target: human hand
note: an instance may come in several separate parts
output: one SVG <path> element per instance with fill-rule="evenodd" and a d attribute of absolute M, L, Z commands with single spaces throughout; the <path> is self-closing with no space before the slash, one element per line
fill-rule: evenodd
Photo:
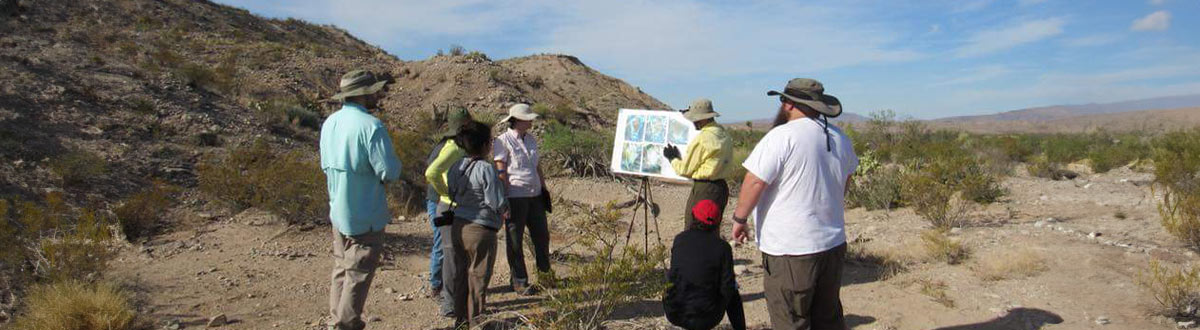
<path fill-rule="evenodd" d="M 676 146 L 668 144 L 663 150 L 663 156 L 669 160 L 679 159 L 681 158 L 681 154 L 679 150 Z"/>
<path fill-rule="evenodd" d="M 734 240 L 739 244 L 744 244 L 750 233 L 750 231 L 747 227 L 747 224 L 735 222 L 732 228 L 732 235 Z"/>

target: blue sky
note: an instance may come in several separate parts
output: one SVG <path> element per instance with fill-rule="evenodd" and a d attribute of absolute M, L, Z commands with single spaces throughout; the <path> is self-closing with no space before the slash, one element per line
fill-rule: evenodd
<path fill-rule="evenodd" d="M 1110 0 L 1104 1 L 1026 0 L 760 1 L 626 0 L 618 1 L 468 0 L 464 1 L 378 0 L 217 0 L 267 17 L 294 17 L 321 24 L 335 24 L 405 60 L 425 59 L 455 43 L 498 59 L 538 53 L 574 54 L 591 67 L 631 83 L 676 108 L 685 108 L 693 98 L 710 97 L 725 120 L 771 118 L 778 104 L 764 92 L 782 87 L 792 77 L 814 77 L 824 82 L 828 93 L 841 99 L 847 111 L 863 114 L 889 108 L 904 116 L 927 118 L 989 113 L 1045 105 L 1110 102 L 1151 97 L 1200 93 L 1200 0 Z"/>

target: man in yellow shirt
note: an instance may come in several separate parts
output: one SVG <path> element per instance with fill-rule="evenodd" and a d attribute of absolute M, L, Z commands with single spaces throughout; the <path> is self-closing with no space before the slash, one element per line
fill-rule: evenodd
<path fill-rule="evenodd" d="M 722 216 L 728 200 L 729 190 L 725 179 L 733 153 L 732 142 L 723 128 L 713 120 L 720 115 L 713 110 L 712 101 L 703 98 L 695 100 L 683 113 L 685 118 L 693 122 L 696 128 L 700 130 L 700 134 L 688 144 L 686 154 L 681 154 L 677 147 L 669 145 L 663 151 L 664 157 L 670 160 L 673 170 L 679 175 L 693 180 L 693 186 L 685 208 L 685 229 L 695 221 L 690 211 L 701 200 L 712 200 L 717 204 L 718 214 Z"/>

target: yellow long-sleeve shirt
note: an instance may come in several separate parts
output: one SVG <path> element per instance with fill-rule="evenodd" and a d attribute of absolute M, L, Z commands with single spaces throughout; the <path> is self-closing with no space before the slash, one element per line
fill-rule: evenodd
<path fill-rule="evenodd" d="M 697 180 L 708 180 L 723 179 L 732 159 L 733 153 L 732 142 L 725 131 L 723 127 L 713 122 L 701 128 L 699 135 L 688 144 L 687 149 L 680 159 L 671 160 L 671 165 L 677 175 Z"/>
<path fill-rule="evenodd" d="M 448 186 L 447 173 L 452 166 L 466 155 L 465 151 L 456 144 L 453 140 L 448 140 L 445 144 L 434 161 L 430 163 L 424 174 L 426 181 L 437 193 L 441 202 L 447 204 L 451 203 Z"/>

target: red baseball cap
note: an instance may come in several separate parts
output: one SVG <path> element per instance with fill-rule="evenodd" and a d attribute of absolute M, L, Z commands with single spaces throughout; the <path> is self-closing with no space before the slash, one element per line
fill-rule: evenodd
<path fill-rule="evenodd" d="M 692 214 L 695 220 L 706 225 L 714 225 L 719 223 L 721 219 L 720 210 L 714 201 L 710 200 L 701 200 L 692 207 Z"/>

